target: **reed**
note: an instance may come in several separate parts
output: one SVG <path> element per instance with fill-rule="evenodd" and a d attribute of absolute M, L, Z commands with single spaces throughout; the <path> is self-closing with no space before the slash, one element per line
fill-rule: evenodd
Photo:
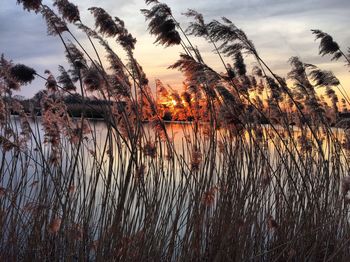
<path fill-rule="evenodd" d="M 48 71 L 44 76 L 23 64 L 16 64 L 1 55 L 0 67 L 0 259 L 4 261 L 31 260 L 134 261 L 346 261 L 350 258 L 348 210 L 350 189 L 349 164 L 350 134 L 348 129 L 333 127 L 338 123 L 339 103 L 335 88 L 340 88 L 344 108 L 349 101 L 347 94 L 334 74 L 302 61 L 297 56 L 290 59 L 291 69 L 287 76 L 290 82 L 274 73 L 243 31 L 227 18 L 206 23 L 202 14 L 190 9 L 184 14 L 193 20 L 187 29 L 181 27 L 166 4 L 155 1 L 145 1 L 149 8 L 142 11 L 157 42 L 165 46 L 182 45 L 183 51 L 178 61 L 169 67 L 182 71 L 185 79 L 183 92 L 172 90 L 157 80 L 157 99 L 153 98 L 148 79 L 133 54 L 138 45 L 120 18 L 114 18 L 101 8 L 93 7 L 89 9 L 95 19 L 95 29 L 88 28 L 81 20 L 78 7 L 66 0 L 54 0 L 57 13 L 40 1 L 17 1 L 26 10 L 42 14 L 48 26 L 48 32 L 62 42 L 70 68 L 59 67 L 60 75 L 55 76 Z M 35 78 L 42 79 L 46 89 L 41 95 L 41 117 L 25 112 L 22 104 L 12 100 L 12 92 L 31 82 Z M 193 36 L 205 38 L 214 49 L 225 70 L 220 74 L 206 63 L 193 42 Z M 63 99 L 78 92 L 81 96 L 81 111 L 98 112 L 103 118 L 103 123 L 87 119 L 85 113 L 79 118 L 72 117 Z M 332 54 L 334 59 L 348 58 L 329 35 L 319 30 L 312 30 L 320 42 L 320 55 Z M 181 125 L 167 124 L 163 119 L 166 112 L 191 121 Z M 124 61 L 105 39 L 113 39 L 121 46 L 127 57 Z M 71 27 L 76 27 L 84 33 L 94 52 L 72 33 Z M 249 69 L 244 60 L 247 55 L 255 58 L 257 66 Z M 89 96 L 101 97 L 105 103 L 90 104 L 86 102 Z M 315 89 L 324 87 L 326 98 Z M 96 45 L 101 45 L 105 51 L 99 53 Z M 233 61 L 232 66 L 226 62 L 227 57 Z"/>

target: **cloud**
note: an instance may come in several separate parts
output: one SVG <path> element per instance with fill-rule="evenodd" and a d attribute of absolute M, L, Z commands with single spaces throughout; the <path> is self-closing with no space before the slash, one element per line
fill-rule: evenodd
<path fill-rule="evenodd" d="M 320 29 L 331 34 L 344 50 L 349 46 L 350 36 L 346 34 L 350 20 L 348 13 L 350 9 L 350 0 L 294 0 L 223 0 L 219 1 L 207 0 L 164 0 L 172 9 L 174 15 L 185 28 L 189 20 L 181 14 L 189 8 L 197 10 L 203 14 L 206 20 L 219 19 L 223 16 L 227 17 L 246 32 L 249 38 L 253 41 L 262 57 L 270 64 L 272 68 L 282 74 L 287 72 L 289 66 L 287 62 L 290 56 L 297 55 L 309 63 L 319 63 L 332 69 L 343 77 L 346 83 L 350 82 L 346 77 L 347 68 L 338 65 L 342 62 L 332 63 L 328 57 L 318 57 L 318 45 L 309 29 Z M 53 73 L 59 64 L 65 65 L 64 48 L 57 37 L 47 36 L 45 23 L 40 14 L 36 14 L 25 11 L 12 0 L 1 0 L 0 19 L 0 52 L 17 62 L 24 62 L 40 71 L 49 68 Z M 140 8 L 148 8 L 143 0 L 86 0 L 82 1 L 70 0 L 79 6 L 82 19 L 87 25 L 94 27 L 94 20 L 87 9 L 92 6 L 104 7 L 112 16 L 117 16 L 125 21 L 126 27 L 138 40 L 135 53 L 152 83 L 155 78 L 164 79 L 172 84 L 180 86 L 183 80 L 177 72 L 165 69 L 165 67 L 175 62 L 181 49 L 180 47 L 165 48 L 153 45 L 155 38 L 147 33 L 147 24 L 140 12 Z M 210 53 L 213 48 L 197 38 L 190 38 L 202 51 L 205 61 L 218 70 L 223 71 L 222 66 L 216 56 Z M 35 84 L 23 91 L 26 96 L 31 96 L 44 84 L 38 80 Z M 110 39 L 109 43 L 120 52 L 115 41 Z M 85 39 L 82 44 L 91 50 Z M 79 39 L 84 35 L 78 32 Z M 53 4 L 49 0 L 43 2 Z M 226 62 L 230 62 L 230 58 L 226 58 Z M 70 38 L 67 34 L 64 38 Z M 124 53 L 120 53 L 123 58 Z"/>

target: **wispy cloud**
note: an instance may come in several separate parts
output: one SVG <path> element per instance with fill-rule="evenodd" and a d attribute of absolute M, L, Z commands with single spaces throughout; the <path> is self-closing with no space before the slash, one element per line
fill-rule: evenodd
<path fill-rule="evenodd" d="M 293 55 L 297 55 L 306 61 L 312 63 L 318 63 L 331 69 L 343 77 L 343 82 L 350 84 L 350 80 L 346 76 L 347 69 L 337 63 L 331 63 L 328 58 L 322 58 L 318 56 L 318 43 L 314 42 L 310 29 L 318 28 L 331 34 L 344 49 L 350 45 L 350 35 L 347 35 L 350 18 L 348 14 L 350 7 L 350 0 L 298 0 L 294 1 L 284 0 L 223 0 L 219 1 L 205 0 L 164 0 L 172 9 L 174 14 L 180 22 L 185 25 L 189 21 L 181 15 L 188 8 L 195 9 L 202 13 L 207 21 L 225 16 L 232 20 L 239 27 L 246 31 L 249 38 L 254 42 L 260 53 L 274 68 L 283 74 L 288 70 L 287 59 Z M 48 68 L 52 71 L 60 64 L 65 64 L 64 55 L 64 50 L 58 39 L 46 35 L 45 24 L 40 15 L 26 12 L 12 0 L 2 0 L 0 12 L 0 51 L 16 62 L 24 62 L 40 71 Z M 166 50 L 162 47 L 153 45 L 154 38 L 147 33 L 147 25 L 139 10 L 146 7 L 143 0 L 126 1 L 122 0 L 95 0 L 73 1 L 80 7 L 82 20 L 87 24 L 93 26 L 93 20 L 87 9 L 92 6 L 98 6 L 106 9 L 113 16 L 117 16 L 125 21 L 127 28 L 138 40 L 135 53 L 151 81 L 158 78 L 175 85 L 181 86 L 182 80 L 180 74 L 165 68 L 159 70 L 162 66 L 172 64 L 176 59 L 180 48 L 174 47 Z M 220 70 L 220 65 L 214 55 L 210 54 L 211 48 L 198 39 L 192 39 L 203 51 L 206 61 Z M 37 81 L 30 87 L 23 91 L 24 96 L 31 96 L 43 86 L 43 82 Z M 46 1 L 51 5 L 51 1 Z"/>

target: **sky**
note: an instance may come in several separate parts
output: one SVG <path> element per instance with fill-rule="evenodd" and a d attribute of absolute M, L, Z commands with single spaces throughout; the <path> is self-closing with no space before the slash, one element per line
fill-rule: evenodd
<path fill-rule="evenodd" d="M 350 46 L 350 33 L 348 33 L 350 4 L 349 0 L 224 0 L 217 1 L 211 0 L 164 0 L 163 2 L 169 5 L 174 15 L 184 28 L 188 25 L 189 19 L 181 15 L 188 9 L 194 9 L 203 14 L 206 22 L 225 16 L 246 32 L 248 38 L 252 40 L 260 55 L 274 71 L 282 76 L 286 76 L 289 69 L 288 59 L 292 56 L 299 56 L 303 62 L 315 64 L 322 69 L 332 70 L 340 80 L 345 89 L 350 93 L 350 76 L 349 69 L 342 60 L 336 61 L 331 61 L 329 56 L 324 57 L 318 56 L 318 48 L 319 42 L 315 41 L 310 29 L 319 29 L 330 34 L 345 52 Z M 40 14 L 24 11 L 21 6 L 17 5 L 15 0 L 0 0 L 0 53 L 4 53 L 6 58 L 11 60 L 15 63 L 22 63 L 34 68 L 38 73 L 43 74 L 46 69 L 56 74 L 58 65 L 68 66 L 64 54 L 64 49 L 58 38 L 47 35 L 45 23 Z M 167 48 L 154 44 L 155 38 L 147 33 L 147 23 L 139 10 L 147 7 L 144 0 L 70 0 L 80 8 L 82 21 L 89 26 L 94 27 L 93 17 L 87 9 L 93 6 L 104 8 L 112 17 L 116 16 L 124 20 L 126 27 L 133 36 L 137 38 L 135 56 L 147 74 L 151 86 L 154 90 L 155 80 L 159 79 L 175 88 L 181 89 L 182 83 L 184 79 L 180 73 L 167 67 L 175 62 L 182 49 L 178 46 Z M 191 37 L 191 41 L 199 48 L 206 63 L 220 72 L 225 71 L 218 58 L 212 51 L 212 47 L 199 38 Z M 29 98 L 44 87 L 44 81 L 37 79 L 29 86 L 24 86 L 18 94 Z M 126 56 L 113 39 L 107 39 L 111 46 L 122 57 Z M 81 33 L 77 32 L 79 38 L 86 47 L 90 45 Z M 44 4 L 51 6 L 52 0 L 43 0 Z M 253 65 L 253 61 L 247 58 L 247 65 Z M 231 58 L 225 58 L 225 63 L 231 63 Z M 70 30 L 74 28 L 73 24 L 69 26 Z M 65 39 L 69 39 L 68 35 L 64 35 Z"/>

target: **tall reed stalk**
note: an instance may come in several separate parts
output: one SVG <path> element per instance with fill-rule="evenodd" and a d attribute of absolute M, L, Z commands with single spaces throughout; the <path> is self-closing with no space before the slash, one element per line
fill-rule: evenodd
<path fill-rule="evenodd" d="M 103 8 L 93 7 L 89 9 L 95 20 L 95 29 L 90 28 L 81 21 L 78 7 L 66 0 L 54 0 L 57 13 L 39 0 L 17 0 L 25 9 L 42 14 L 50 33 L 63 44 L 70 69 L 59 66 L 60 75 L 56 77 L 48 70 L 44 76 L 23 64 L 15 64 L 2 55 L 0 65 L 0 260 L 5 261 L 29 260 L 52 261 L 60 260 L 99 261 L 345 261 L 350 257 L 348 210 L 350 184 L 349 167 L 350 134 L 347 121 L 339 121 L 339 100 L 334 88 L 340 88 L 345 103 L 349 98 L 332 72 L 322 70 L 295 57 L 290 58 L 291 70 L 287 75 L 291 84 L 273 72 L 266 60 L 261 58 L 252 41 L 228 19 L 206 23 L 202 15 L 192 9 L 184 14 L 193 19 L 186 30 L 182 27 L 167 5 L 154 0 L 145 0 L 150 9 L 141 10 L 148 22 L 150 33 L 164 46 L 181 45 L 184 52 L 170 67 L 184 72 L 184 92 L 166 87 L 157 79 L 157 100 L 153 96 L 148 79 L 134 55 L 136 41 L 119 17 L 112 18 Z M 35 78 L 42 79 L 45 87 L 41 101 L 41 117 L 26 111 L 23 105 L 12 97 L 12 92 L 31 82 Z M 203 37 L 213 46 L 225 73 L 219 73 L 206 63 L 191 36 Z M 331 54 L 334 59 L 349 59 L 329 35 L 319 30 L 313 30 L 320 42 L 320 55 Z M 77 93 L 81 94 L 82 118 L 72 118 L 63 98 Z M 104 100 L 97 105 L 104 118 L 100 122 L 86 117 L 88 111 L 97 110 L 89 103 L 88 96 L 96 96 Z M 84 32 L 90 46 L 86 46 L 71 30 L 73 26 Z M 184 124 L 169 124 L 163 120 L 167 114 L 182 120 L 191 120 Z M 108 44 L 112 40 L 116 41 L 127 55 L 125 60 Z M 257 65 L 249 72 L 244 60 L 246 55 L 253 56 Z M 315 89 L 319 87 L 326 89 L 326 99 Z M 333 126 L 341 123 L 345 128 Z"/>

